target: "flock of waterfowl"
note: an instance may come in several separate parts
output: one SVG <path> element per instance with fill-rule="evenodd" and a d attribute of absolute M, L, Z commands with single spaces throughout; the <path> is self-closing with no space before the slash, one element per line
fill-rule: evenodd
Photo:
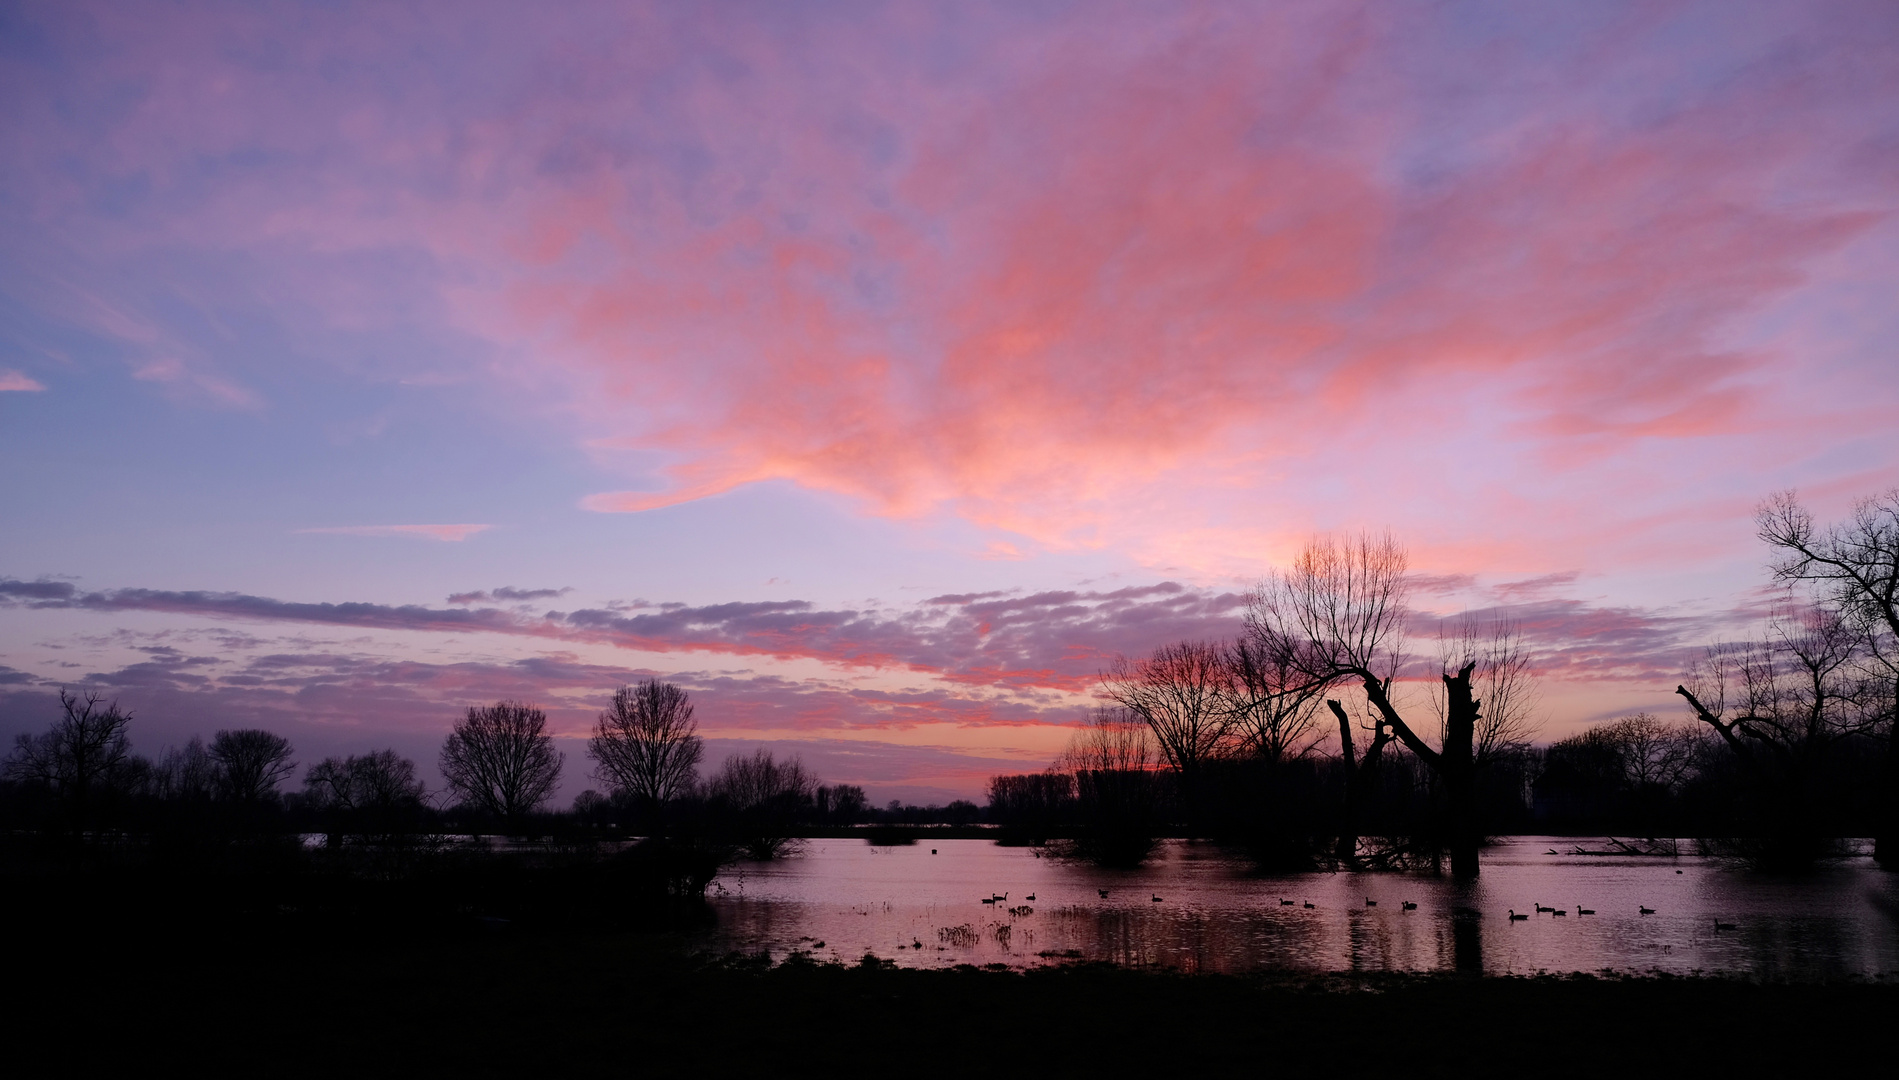
<path fill-rule="evenodd" d="M 1534 911 L 1538 914 L 1546 913 L 1555 918 L 1568 916 L 1570 911 L 1533 902 Z M 1000 906 L 1008 902 L 1009 893 L 993 894 L 979 899 L 982 904 Z M 1738 930 L 1738 925 L 1715 919 L 1712 924 L 1716 933 Z M 1016 916 L 1032 914 L 1032 908 L 1025 906 L 1012 906 L 1007 909 L 1010 915 Z M 1597 910 L 1577 904 L 1574 911 L 1578 917 L 1596 916 Z M 1508 908 L 1507 917 L 1511 922 L 1528 920 L 1531 916 Z M 1638 914 L 1643 917 L 1656 914 L 1658 910 L 1638 904 Z M 1415 911 L 1419 904 L 1404 899 L 1401 903 L 1401 911 Z M 1379 902 L 1368 896 L 1363 899 L 1365 908 L 1376 908 Z M 1279 906 L 1295 906 L 1296 900 L 1283 897 L 1279 899 Z M 1099 899 L 1109 899 L 1110 889 L 1097 888 Z M 1307 899 L 1302 905 L 1304 909 L 1316 909 L 1317 905 Z M 1163 903 L 1163 898 L 1156 894 L 1149 894 L 1153 903 Z M 1459 907 L 1455 913 L 1461 916 L 1475 913 Z M 1024 898 L 1032 902 L 1037 898 L 1031 893 Z"/>

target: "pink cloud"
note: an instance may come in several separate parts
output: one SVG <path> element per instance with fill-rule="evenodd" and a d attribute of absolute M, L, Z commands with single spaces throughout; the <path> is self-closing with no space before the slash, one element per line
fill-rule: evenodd
<path fill-rule="evenodd" d="M 1813 282 L 1817 266 L 1856 243 L 1891 248 L 1890 28 L 1861 12 L 1757 11 L 1745 20 L 1687 9 L 1688 34 L 1664 18 L 1455 19 L 1399 4 L 1375 17 L 1329 5 L 1076 12 L 887 10 L 840 19 L 819 8 L 735 20 L 698 10 L 575 6 L 559 21 L 471 7 L 455 41 L 394 93 L 370 72 L 441 27 L 423 11 L 361 11 L 288 28 L 264 14 L 181 17 L 160 28 L 106 7 L 76 39 L 110 60 L 52 85 L 101 113 L 82 145 L 60 108 L 27 110 L 20 145 L 154 193 L 129 222 L 68 214 L 109 256 L 144 243 L 263 250 L 326 326 L 433 323 L 497 346 L 461 370 L 393 371 L 391 379 L 467 380 L 509 414 L 529 411 L 627 475 L 581 503 L 599 511 L 648 512 L 773 478 L 848 496 L 876 515 L 961 515 L 1020 548 L 1109 547 L 1152 565 L 1257 566 L 1314 528 L 1394 525 L 1446 557 L 1445 575 L 1492 557 L 1532 575 L 1613 558 L 1656 563 L 1699 543 L 1682 521 L 1790 459 L 1824 458 L 1847 408 L 1879 415 L 1897 395 L 1875 371 L 1855 395 L 1796 394 L 1823 360 L 1736 331 Z M 412 295 L 358 270 L 382 257 L 440 268 Z M 33 204 L 56 216 L 100 193 L 48 178 Z M 137 113 L 112 112 L 121 84 L 141 88 Z M 1878 446 L 1870 469 L 1889 474 L 1899 462 Z M 203 175 L 203 161 L 262 163 Z"/>
<path fill-rule="evenodd" d="M 21 392 L 35 392 L 47 390 L 45 386 L 36 380 L 20 372 L 10 369 L 0 369 L 0 392 L 16 391 Z"/>

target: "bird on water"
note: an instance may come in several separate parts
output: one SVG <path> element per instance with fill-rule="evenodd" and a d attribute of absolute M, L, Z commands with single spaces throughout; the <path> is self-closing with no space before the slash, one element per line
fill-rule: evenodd
<path fill-rule="evenodd" d="M 1732 931 L 1738 930 L 1737 924 L 1722 922 L 1718 918 L 1714 920 L 1714 928 L 1715 932 Z"/>
<path fill-rule="evenodd" d="M 1644 916 L 1651 915 L 1656 913 L 1656 909 L 1654 909 L 1638 905 L 1638 910 L 1639 914 Z"/>
<path fill-rule="evenodd" d="M 1578 904 L 1577 909 L 1578 916 L 1584 916 L 1597 914 L 1594 909 L 1587 909 Z"/>
<path fill-rule="evenodd" d="M 1369 897 L 1365 897 L 1365 906 L 1368 908 L 1377 906 L 1377 902 Z"/>
<path fill-rule="evenodd" d="M 1414 902 L 1408 901 L 1401 901 L 1401 910 L 1409 911 L 1417 909 L 1418 905 Z"/>
<path fill-rule="evenodd" d="M 1105 889 L 1097 889 L 1100 898 L 1105 899 L 1109 897 L 1109 890 Z"/>
<path fill-rule="evenodd" d="M 1530 916 L 1526 914 L 1516 914 L 1512 908 L 1507 915 L 1510 921 L 1521 921 L 1529 919 Z"/>
<path fill-rule="evenodd" d="M 1305 901 L 1303 905 L 1304 909 L 1313 909 L 1317 906 L 1309 901 Z"/>

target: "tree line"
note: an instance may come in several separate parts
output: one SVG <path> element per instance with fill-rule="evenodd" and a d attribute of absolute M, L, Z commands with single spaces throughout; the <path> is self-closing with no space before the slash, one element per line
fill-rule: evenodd
<path fill-rule="evenodd" d="M 1790 493 L 1772 497 L 1757 512 L 1758 535 L 1773 553 L 1772 573 L 1787 591 L 1762 636 L 1710 647 L 1676 689 L 1690 710 L 1674 723 L 1637 713 L 1538 749 L 1534 663 L 1521 630 L 1507 619 L 1468 614 L 1445 621 L 1436 641 L 1435 671 L 1407 685 L 1410 576 L 1404 551 L 1389 535 L 1314 540 L 1285 571 L 1269 575 L 1249 596 L 1243 632 L 1231 641 L 1183 641 L 1162 646 L 1143 659 L 1119 659 L 1100 676 L 1101 707 L 1045 773 L 992 778 L 988 816 L 1029 841 L 1058 833 L 1082 854 L 1110 861 L 1139 861 L 1160 834 L 1180 831 L 1245 843 L 1270 865 L 1449 866 L 1454 875 L 1475 875 L 1483 836 L 1532 828 L 1700 837 L 1764 864 L 1798 866 L 1837 849 L 1839 837 L 1872 835 L 1881 866 L 1899 862 L 1899 500 L 1899 490 L 1858 503 L 1849 521 L 1822 528 Z"/>
<path fill-rule="evenodd" d="M 810 828 L 901 816 L 902 808 L 872 809 L 860 786 L 821 784 L 797 757 L 780 758 L 765 750 L 730 757 L 703 781 L 698 773 L 704 750 L 689 695 L 675 684 L 652 680 L 619 689 L 597 718 L 586 748 L 602 790 L 583 791 L 566 814 L 548 811 L 566 764 L 540 707 L 510 699 L 467 709 L 443 741 L 437 761 L 445 786 L 431 792 L 413 760 L 392 749 L 322 758 L 301 771 L 289 739 L 262 729 L 221 730 L 149 758 L 132 751 L 133 713 L 95 691 L 60 690 L 57 720 L 42 733 L 20 735 L 0 766 L 0 821 L 10 834 L 22 829 L 74 849 L 149 842 L 162 848 L 223 843 L 256 845 L 320 835 L 323 849 L 414 846 L 450 833 L 591 839 L 636 837 L 691 850 L 702 872 L 735 857 L 773 858 L 792 848 Z"/>

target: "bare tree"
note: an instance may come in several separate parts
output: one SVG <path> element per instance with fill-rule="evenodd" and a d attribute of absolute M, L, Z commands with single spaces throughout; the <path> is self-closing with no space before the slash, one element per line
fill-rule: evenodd
<path fill-rule="evenodd" d="M 1476 812 L 1477 741 L 1482 714 L 1476 686 L 1483 656 L 1462 657 L 1457 666 L 1439 671 L 1444 695 L 1440 713 L 1444 737 L 1438 749 L 1427 744 L 1406 721 L 1391 692 L 1403 654 L 1403 629 L 1407 617 L 1408 563 L 1404 550 L 1389 536 L 1363 535 L 1348 544 L 1320 538 L 1308 544 L 1288 570 L 1267 577 L 1249 600 L 1248 635 L 1264 654 L 1323 688 L 1356 683 L 1384 727 L 1440 778 L 1445 797 L 1448 837 L 1454 875 L 1476 875 L 1480 835 Z"/>
<path fill-rule="evenodd" d="M 552 736 L 548 734 L 546 713 L 523 702 L 503 700 L 488 708 L 471 707 L 443 743 L 439 765 L 449 788 L 465 801 L 513 826 L 546 802 L 558 785 L 564 757 L 554 749 Z"/>
<path fill-rule="evenodd" d="M 1669 724 L 1646 712 L 1639 712 L 1610 723 L 1598 729 L 1619 748 L 1625 783 L 1634 791 L 1653 790 L 1672 791 L 1678 789 L 1691 771 L 1699 741 L 1693 730 Z"/>
<path fill-rule="evenodd" d="M 697 779 L 697 767 L 703 751 L 688 695 L 676 685 L 650 680 L 617 690 L 608 709 L 600 714 L 588 749 L 597 766 L 597 778 L 654 805 L 663 805 L 690 792 Z"/>
<path fill-rule="evenodd" d="M 1818 602 L 1861 629 L 1869 657 L 1883 669 L 1889 687 L 1883 696 L 1892 703 L 1885 719 L 1886 757 L 1880 815 L 1875 825 L 1875 859 L 1888 869 L 1899 868 L 1899 487 L 1856 503 L 1850 520 L 1820 529 L 1792 491 L 1777 493 L 1760 506 L 1757 518 L 1760 538 L 1778 552 L 1772 568 L 1777 580 L 1809 586 Z"/>
<path fill-rule="evenodd" d="M 1518 623 L 1503 616 L 1486 620 L 1467 615 L 1439 634 L 1440 669 L 1444 671 L 1458 670 L 1468 663 L 1475 663 L 1473 692 L 1484 707 L 1475 721 L 1473 759 L 1479 768 L 1495 759 L 1499 754 L 1527 745 L 1540 728 L 1535 716 L 1537 695 L 1531 668 L 1531 658 Z M 1434 699 L 1441 721 L 1447 720 L 1445 699 Z"/>
<path fill-rule="evenodd" d="M 181 802 L 209 802 L 218 791 L 218 762 L 199 737 L 193 736 L 183 748 L 168 748 L 153 767 L 150 777 L 150 792 L 161 800 Z"/>
<path fill-rule="evenodd" d="M 372 840 L 393 838 L 413 828 L 427 799 L 427 789 L 416 776 L 416 764 L 390 748 L 368 754 L 327 758 L 310 768 L 305 777 L 306 796 L 314 807 L 330 814 L 334 824 L 330 831 L 330 845 L 334 847 L 344 831 Z"/>
<path fill-rule="evenodd" d="M 77 696 L 62 688 L 59 693 L 63 715 L 50 730 L 37 736 L 21 733 L 4 764 L 3 773 L 11 779 L 44 785 L 65 802 L 73 824 L 80 829 L 89 824 L 94 802 L 103 790 L 124 780 L 133 762 L 127 728 L 133 716 L 114 702 L 105 705 L 101 694 L 93 690 Z"/>
<path fill-rule="evenodd" d="M 1288 656 L 1270 652 L 1252 640 L 1242 638 L 1226 651 L 1230 676 L 1232 731 L 1243 750 L 1271 764 L 1302 757 L 1313 750 L 1324 734 L 1318 721 L 1324 688 L 1303 674 Z"/>
<path fill-rule="evenodd" d="M 1777 614 L 1762 639 L 1711 647 L 1678 691 L 1696 715 L 1728 745 L 1766 801 L 1764 820 L 1754 823 L 1781 847 L 1765 854 L 1775 861 L 1801 862 L 1815 851 L 1817 832 L 1811 817 L 1816 792 L 1812 789 L 1826 759 L 1844 741 L 1868 735 L 1887 720 L 1884 696 L 1865 678 L 1863 637 L 1838 611 L 1824 607 Z"/>
<path fill-rule="evenodd" d="M 1204 764 L 1223 755 L 1230 749 L 1235 723 L 1233 671 L 1221 646 L 1207 642 L 1185 641 L 1157 649 L 1149 658 L 1134 663 L 1122 656 L 1102 677 L 1100 694 L 1146 723 L 1165 762 L 1190 783 Z"/>
<path fill-rule="evenodd" d="M 784 853 L 793 841 L 800 817 L 813 801 L 818 784 L 796 756 L 780 762 L 768 751 L 761 748 L 749 756 L 730 756 L 707 786 L 708 795 L 736 814 L 740 842 L 754 859 L 770 859 Z"/>
<path fill-rule="evenodd" d="M 1080 732 L 1075 734 L 1052 768 L 1073 773 L 1076 809 L 1083 831 L 1074 844 L 1073 854 L 1111 865 L 1139 864 L 1152 851 L 1162 794 L 1155 767 L 1160 761 L 1149 722 L 1126 708 L 1105 706 L 1095 709 Z"/>
<path fill-rule="evenodd" d="M 278 786 L 294 772 L 293 748 L 285 737 L 260 729 L 218 730 L 208 750 L 219 769 L 217 780 L 221 797 L 239 804 L 254 805 L 275 800 Z"/>

